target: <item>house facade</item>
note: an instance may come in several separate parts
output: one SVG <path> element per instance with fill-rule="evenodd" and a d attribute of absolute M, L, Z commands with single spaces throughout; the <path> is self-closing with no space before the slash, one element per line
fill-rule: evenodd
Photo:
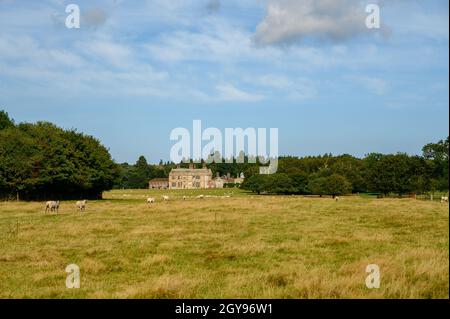
<path fill-rule="evenodd" d="M 225 186 L 225 184 L 242 184 L 243 180 L 244 182 L 244 177 L 243 173 L 242 173 L 235 178 L 231 177 L 231 173 L 227 173 L 227 175 L 221 176 L 220 175 L 218 172 L 217 175 L 215 179 L 214 180 L 215 188 L 224 188 Z"/>
<path fill-rule="evenodd" d="M 149 181 L 149 189 L 165 189 L 169 188 L 169 179 L 167 178 L 155 178 Z"/>
<path fill-rule="evenodd" d="M 197 189 L 214 188 L 215 186 L 214 181 L 212 177 L 212 171 L 205 166 L 203 168 L 197 169 L 191 164 L 190 164 L 189 168 L 180 168 L 172 169 L 169 175 L 169 189 Z"/>

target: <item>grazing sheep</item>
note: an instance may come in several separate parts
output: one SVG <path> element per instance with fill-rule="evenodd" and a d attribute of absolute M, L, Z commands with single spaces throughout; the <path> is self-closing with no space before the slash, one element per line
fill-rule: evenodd
<path fill-rule="evenodd" d="M 336 196 L 335 199 L 336 202 L 340 200 L 340 197 L 338 196 Z"/>
<path fill-rule="evenodd" d="M 447 202 L 448 204 L 448 196 L 444 196 L 446 197 L 441 197 L 441 203 Z"/>
<path fill-rule="evenodd" d="M 187 200 L 187 196 L 183 196 L 183 200 Z"/>
<path fill-rule="evenodd" d="M 164 201 L 168 201 L 169 200 L 169 196 L 165 195 L 162 196 L 162 197 Z"/>
<path fill-rule="evenodd" d="M 195 198 L 199 199 L 203 199 L 204 197 L 204 195 L 199 195 Z"/>
<path fill-rule="evenodd" d="M 87 201 L 88 200 L 81 200 L 83 201 L 78 201 L 76 202 L 76 206 L 80 211 L 84 211 L 86 207 Z"/>
<path fill-rule="evenodd" d="M 47 201 L 46 204 L 45 212 L 49 211 L 51 212 L 56 211 L 56 213 L 58 213 L 60 202 L 58 201 Z"/>
<path fill-rule="evenodd" d="M 155 203 L 155 198 L 150 197 L 148 198 L 147 199 L 147 203 L 150 204 Z"/>

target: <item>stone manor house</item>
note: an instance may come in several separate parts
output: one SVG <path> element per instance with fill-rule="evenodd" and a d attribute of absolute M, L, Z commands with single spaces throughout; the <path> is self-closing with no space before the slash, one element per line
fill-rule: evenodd
<path fill-rule="evenodd" d="M 213 188 L 215 187 L 214 182 L 212 176 L 212 171 L 205 166 L 200 169 L 195 169 L 193 164 L 189 164 L 189 168 L 180 168 L 172 169 L 169 175 L 169 189 L 186 189 Z"/>
<path fill-rule="evenodd" d="M 225 183 L 233 183 L 240 184 L 243 180 L 243 175 L 232 179 L 229 173 L 225 176 L 221 177 L 218 175 L 214 178 L 211 170 L 204 165 L 203 168 L 197 169 L 191 163 L 188 168 L 180 168 L 179 166 L 171 171 L 168 179 L 159 178 L 150 180 L 149 185 L 149 189 L 195 189 L 218 188 L 223 188 Z"/>

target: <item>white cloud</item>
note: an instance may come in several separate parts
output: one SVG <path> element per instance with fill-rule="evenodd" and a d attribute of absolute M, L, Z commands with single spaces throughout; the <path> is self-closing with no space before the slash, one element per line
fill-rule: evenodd
<path fill-rule="evenodd" d="M 355 86 L 379 95 L 394 94 L 392 74 L 399 75 L 404 70 L 448 68 L 448 63 L 442 60 L 449 53 L 433 45 L 435 39 L 448 39 L 448 32 L 439 26 L 449 24 L 447 19 L 424 12 L 407 15 L 398 23 L 403 25 L 390 41 L 382 42 L 357 41 L 345 43 L 304 42 L 300 45 L 255 45 L 255 38 L 262 44 L 283 43 L 307 37 L 329 38 L 337 40 L 360 34 L 355 19 L 359 16 L 364 27 L 365 10 L 361 0 L 267 0 L 267 16 L 260 22 L 265 0 L 259 1 L 259 9 L 252 0 L 227 2 L 212 0 L 151 0 L 144 5 L 133 2 L 121 5 L 109 4 L 103 12 L 94 12 L 91 24 L 102 28 L 83 28 L 76 31 L 63 28 L 52 28 L 51 13 L 59 13 L 64 17 L 64 6 L 58 7 L 35 4 L 33 8 L 22 6 L 8 12 L 0 12 L 0 17 L 6 27 L 0 33 L 0 80 L 19 92 L 28 86 L 27 93 L 52 96 L 55 92 L 81 94 L 85 96 L 114 95 L 163 97 L 169 99 L 205 104 L 224 101 L 250 103 L 262 101 L 281 101 L 288 104 L 291 100 L 320 99 L 336 93 L 343 79 L 352 91 Z M 408 36 L 413 34 L 423 41 L 423 35 L 429 31 L 433 34 L 425 38 L 428 42 L 418 45 Z M 214 12 L 219 6 L 221 2 L 219 14 L 204 14 L 210 3 Z M 354 73 L 371 75 L 350 79 L 345 76 Z M 37 20 L 29 21 L 37 7 Z M 391 17 L 396 17 L 405 10 L 394 11 Z M 253 30 L 260 20 L 255 36 Z M 411 24 L 406 22 L 412 16 Z M 327 87 L 327 82 L 334 84 Z"/>
<path fill-rule="evenodd" d="M 270 0 L 268 4 L 266 16 L 258 25 L 255 36 L 255 41 L 261 45 L 283 43 L 307 37 L 312 37 L 327 38 L 335 40 L 339 40 L 349 38 L 359 34 L 366 30 L 365 23 L 366 14 L 360 1 L 350 0 Z"/>
<path fill-rule="evenodd" d="M 364 78 L 363 80 L 366 85 L 367 88 L 373 92 L 378 95 L 384 95 L 386 92 L 388 88 L 388 86 L 387 82 L 382 79 L 378 78 Z"/>
<path fill-rule="evenodd" d="M 283 89 L 290 88 L 294 85 L 293 84 L 292 80 L 285 76 L 279 75 L 263 75 L 257 79 L 257 83 L 263 86 L 269 87 L 277 89 Z"/>
<path fill-rule="evenodd" d="M 79 43 L 78 47 L 85 54 L 95 58 L 99 62 L 106 62 L 116 67 L 124 68 L 130 65 L 130 61 L 132 58 L 132 51 L 129 47 L 109 41 L 98 40 L 85 43 Z"/>
<path fill-rule="evenodd" d="M 265 93 L 269 89 L 273 96 L 282 96 L 287 98 L 290 100 L 301 100 L 310 99 L 316 97 L 317 93 L 316 84 L 312 81 L 306 78 L 300 77 L 290 77 L 282 75 L 272 74 L 267 74 L 259 77 L 247 78 L 246 81 L 265 88 Z"/>
<path fill-rule="evenodd" d="M 146 45 L 151 57 L 163 62 L 198 61 L 212 61 L 222 63 L 250 60 L 252 61 L 259 60 L 277 59 L 284 54 L 280 49 L 267 47 L 267 48 L 254 47 L 251 38 L 251 33 L 231 26 L 227 23 L 219 19 L 212 18 L 210 19 L 205 19 L 200 29 L 196 32 L 190 31 L 178 31 L 168 32 L 161 35 L 154 41 Z"/>
<path fill-rule="evenodd" d="M 217 90 L 219 94 L 218 99 L 222 101 L 247 102 L 257 102 L 265 99 L 264 95 L 250 93 L 237 88 L 230 84 L 224 84 L 216 86 L 216 90 Z"/>
<path fill-rule="evenodd" d="M 167 72 L 157 71 L 150 65 L 137 59 L 132 49 L 126 46 L 103 40 L 98 42 L 82 43 L 75 43 L 73 48 L 64 49 L 52 46 L 47 48 L 37 43 L 34 39 L 27 37 L 11 37 L 0 34 L 0 79 L 20 79 L 20 83 L 27 83 L 27 95 L 40 96 L 55 92 L 60 92 L 67 96 L 87 94 L 104 95 L 118 94 L 131 95 L 161 96 L 173 94 L 176 90 L 168 84 L 169 76 Z M 111 64 L 117 67 L 111 69 Z"/>
<path fill-rule="evenodd" d="M 365 76 L 348 76 L 347 78 L 358 85 L 362 85 L 368 90 L 372 93 L 378 95 L 385 95 L 387 92 L 389 88 L 388 82 L 383 79 L 377 77 Z"/>

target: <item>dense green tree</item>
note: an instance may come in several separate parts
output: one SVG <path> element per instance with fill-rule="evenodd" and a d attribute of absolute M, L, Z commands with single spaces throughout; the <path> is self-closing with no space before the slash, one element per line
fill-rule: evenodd
<path fill-rule="evenodd" d="M 294 193 L 298 194 L 302 194 L 304 195 L 309 193 L 308 186 L 308 176 L 306 173 L 302 172 L 297 172 L 292 174 L 288 174 L 292 182 L 292 186 L 294 190 Z"/>
<path fill-rule="evenodd" d="M 421 181 L 421 178 L 425 178 L 421 169 L 413 166 L 419 163 L 407 155 L 402 153 L 392 155 L 384 155 L 371 164 L 366 175 L 366 179 L 370 190 L 375 192 L 379 192 L 386 195 L 392 192 L 403 195 L 416 190 L 413 188 L 418 188 L 421 183 L 425 183 L 425 180 Z"/>
<path fill-rule="evenodd" d="M 13 120 L 9 117 L 8 113 L 2 110 L 0 110 L 0 130 L 2 130 L 6 128 L 14 126 L 14 124 Z"/>
<path fill-rule="evenodd" d="M 292 179 L 288 175 L 284 173 L 275 173 L 277 174 L 263 175 L 264 180 L 263 187 L 264 192 L 274 194 L 292 194 L 296 192 Z"/>
<path fill-rule="evenodd" d="M 429 171 L 430 183 L 430 187 L 434 190 L 439 190 L 443 191 L 448 190 L 449 180 L 449 137 L 445 140 L 441 140 L 436 143 L 430 143 L 424 146 L 422 150 L 423 156 L 427 163 Z"/>
<path fill-rule="evenodd" d="M 138 189 L 148 188 L 148 182 L 151 178 L 151 169 L 147 162 L 146 158 L 144 156 L 140 156 L 133 168 L 132 171 L 132 178 L 131 176 L 132 181 L 135 185 L 134 189 L 135 188 L 140 188 Z"/>
<path fill-rule="evenodd" d="M 245 179 L 241 186 L 242 189 L 248 190 L 256 193 L 259 195 L 263 192 L 265 191 L 265 180 L 267 175 L 265 175 L 255 174 Z"/>
<path fill-rule="evenodd" d="M 78 133 L 74 130 L 63 130 L 49 123 L 41 122 L 34 124 L 23 123 L 16 126 L 5 111 L 0 111 L 0 196 L 7 197 L 19 195 L 24 198 L 89 197 L 100 197 L 102 190 L 110 189 L 113 184 L 117 188 L 147 188 L 149 179 L 167 177 L 176 163 L 160 161 L 158 165 L 150 165 L 144 156 L 140 156 L 133 166 L 126 163 L 115 165 L 108 152 L 95 138 Z M 219 152 L 210 156 L 214 161 L 208 165 L 213 174 L 237 176 L 244 172 L 245 178 L 242 188 L 258 193 L 338 195 L 353 192 L 375 192 L 384 194 L 395 193 L 400 195 L 414 193 L 418 194 L 437 190 L 448 191 L 449 171 L 449 140 L 448 139 L 424 145 L 422 156 L 410 156 L 406 154 L 387 154 L 371 153 L 361 159 L 346 154 L 338 156 L 329 155 L 301 157 L 283 156 L 278 159 L 278 173 L 270 175 L 259 175 L 259 169 L 261 164 L 257 158 L 250 158 L 243 153 L 239 153 L 239 159 L 220 159 Z M 204 162 L 194 164 L 198 168 L 202 167 Z M 189 163 L 182 163 L 182 167 L 188 167 Z"/>
<path fill-rule="evenodd" d="M 9 197 L 18 195 L 24 199 L 73 198 L 100 198 L 104 190 L 111 189 L 118 174 L 117 166 L 112 160 L 108 150 L 101 145 L 99 141 L 92 137 L 81 134 L 73 130 L 67 131 L 61 129 L 52 124 L 44 122 L 39 122 L 35 124 L 20 124 L 0 131 L 0 169 L 1 197 Z"/>
<path fill-rule="evenodd" d="M 334 196 L 343 195 L 351 193 L 352 189 L 352 185 L 344 176 L 337 174 L 333 174 L 331 175 L 325 179 L 325 186 L 324 184 L 325 192 L 326 194 Z"/>
<path fill-rule="evenodd" d="M 307 187 L 309 193 L 314 195 L 318 195 L 322 196 L 326 194 L 326 190 L 325 186 L 327 177 L 319 176 L 318 174 L 314 174 L 310 176 L 309 181 Z"/>
<path fill-rule="evenodd" d="M 318 175 L 312 177 L 308 186 L 312 194 L 321 195 L 319 196 L 326 195 L 330 195 L 334 196 L 343 195 L 351 193 L 352 189 L 352 185 L 344 176 L 337 174 L 332 174 L 326 177 Z"/>

